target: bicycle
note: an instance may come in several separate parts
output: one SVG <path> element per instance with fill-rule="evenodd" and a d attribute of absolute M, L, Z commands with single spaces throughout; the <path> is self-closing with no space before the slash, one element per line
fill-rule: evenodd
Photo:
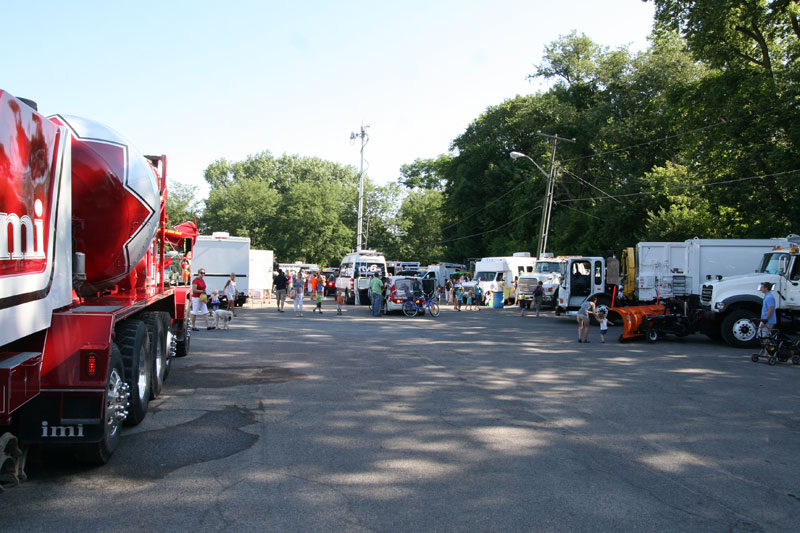
<path fill-rule="evenodd" d="M 413 317 L 419 314 L 425 314 L 427 311 L 430 315 L 437 318 L 440 314 L 440 308 L 438 303 L 437 303 L 431 298 L 422 295 L 415 298 L 408 298 L 403 304 L 403 313 L 408 317 Z"/>

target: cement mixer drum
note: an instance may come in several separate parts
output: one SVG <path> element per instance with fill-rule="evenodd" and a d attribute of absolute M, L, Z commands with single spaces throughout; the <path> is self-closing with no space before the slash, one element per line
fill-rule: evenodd
<path fill-rule="evenodd" d="M 88 297 L 113 286 L 128 275 L 145 255 L 157 232 L 160 201 L 156 171 L 147 159 L 117 132 L 99 123 L 87 119 L 62 115 L 49 117 L 55 123 L 66 126 L 72 134 L 72 187 L 74 251 L 85 253 L 87 281 L 81 286 L 81 294 Z"/>

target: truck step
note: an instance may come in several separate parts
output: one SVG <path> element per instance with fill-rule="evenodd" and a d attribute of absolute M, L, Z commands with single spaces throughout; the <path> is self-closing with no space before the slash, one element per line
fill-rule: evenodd
<path fill-rule="evenodd" d="M 40 372 L 42 361 L 42 352 L 9 352 L 0 354 L 0 425 L 3 418 L 9 417 L 12 412 L 39 394 L 40 390 Z"/>

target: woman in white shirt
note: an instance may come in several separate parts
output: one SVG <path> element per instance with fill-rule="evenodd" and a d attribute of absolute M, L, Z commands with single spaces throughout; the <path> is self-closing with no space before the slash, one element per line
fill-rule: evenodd
<path fill-rule="evenodd" d="M 224 294 L 227 299 L 227 309 L 233 313 L 233 316 L 237 316 L 235 310 L 235 300 L 237 295 L 236 284 L 236 278 L 235 273 L 230 273 L 230 279 L 226 283 L 223 289 Z"/>

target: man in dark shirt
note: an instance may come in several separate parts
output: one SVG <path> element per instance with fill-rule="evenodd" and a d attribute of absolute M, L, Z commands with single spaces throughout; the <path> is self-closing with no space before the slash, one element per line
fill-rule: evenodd
<path fill-rule="evenodd" d="M 288 284 L 288 279 L 279 268 L 278 273 L 273 279 L 273 284 L 276 297 L 276 301 L 279 312 L 284 312 L 284 308 L 287 288 Z"/>

